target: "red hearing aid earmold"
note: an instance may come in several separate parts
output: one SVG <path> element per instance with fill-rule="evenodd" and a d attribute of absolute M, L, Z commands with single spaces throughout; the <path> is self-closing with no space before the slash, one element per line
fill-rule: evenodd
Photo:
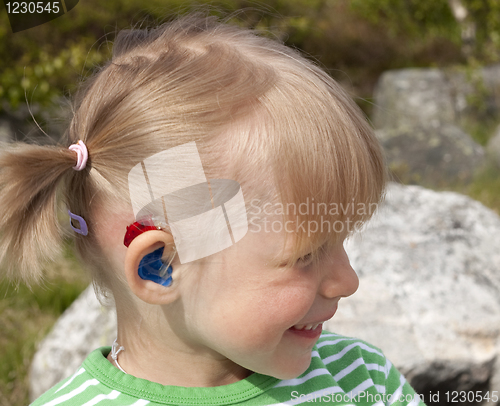
<path fill-rule="evenodd" d="M 128 248 L 134 238 L 143 233 L 150 230 L 156 230 L 160 229 L 152 224 L 154 223 L 150 220 L 139 222 L 135 222 L 127 227 L 127 230 L 124 239 L 124 245 Z"/>

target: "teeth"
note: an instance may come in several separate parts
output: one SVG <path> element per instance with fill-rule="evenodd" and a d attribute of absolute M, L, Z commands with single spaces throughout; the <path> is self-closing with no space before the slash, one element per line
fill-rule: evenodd
<path fill-rule="evenodd" d="M 295 329 L 300 330 L 313 330 L 317 328 L 321 323 L 319 323 L 315 324 L 299 325 L 294 326 Z"/>

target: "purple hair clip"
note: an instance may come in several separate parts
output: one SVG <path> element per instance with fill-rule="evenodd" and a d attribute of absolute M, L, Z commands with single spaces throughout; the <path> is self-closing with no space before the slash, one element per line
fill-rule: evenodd
<path fill-rule="evenodd" d="M 72 213 L 69 209 L 68 213 L 70 217 L 70 225 L 73 230 L 77 233 L 86 236 L 88 233 L 88 229 L 87 225 L 85 221 L 82 217 Z M 73 224 L 73 220 L 77 220 L 79 223 L 79 227 L 81 228 L 76 228 Z"/>

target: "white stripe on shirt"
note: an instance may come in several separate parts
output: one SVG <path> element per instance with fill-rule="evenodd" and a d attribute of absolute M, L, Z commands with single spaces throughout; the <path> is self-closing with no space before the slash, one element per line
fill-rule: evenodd
<path fill-rule="evenodd" d="M 89 386 L 98 385 L 99 381 L 96 379 L 90 379 L 85 382 L 77 388 L 67 394 L 66 394 L 55 399 L 43 405 L 46 406 L 54 406 L 74 397 L 86 390 Z"/>
<path fill-rule="evenodd" d="M 84 372 L 86 371 L 84 370 L 86 369 L 82 368 L 76 372 L 68 381 L 55 392 L 56 393 L 70 384 L 71 384 L 74 379 L 78 376 Z"/>
<path fill-rule="evenodd" d="M 83 406 L 93 406 L 102 401 L 102 400 L 111 399 L 115 399 L 122 393 L 116 390 L 113 390 L 112 392 L 107 395 L 101 394 L 95 397 L 89 401 L 82 405 Z"/>

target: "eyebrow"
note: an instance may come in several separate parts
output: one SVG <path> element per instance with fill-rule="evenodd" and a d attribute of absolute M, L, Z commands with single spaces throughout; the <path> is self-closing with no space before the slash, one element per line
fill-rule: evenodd
<path fill-rule="evenodd" d="M 286 265 L 291 258 L 293 253 L 289 251 L 284 253 L 281 257 L 277 257 L 270 261 L 273 265 L 281 267 L 282 266 L 286 266 Z M 328 244 L 330 240 L 326 240 L 322 245 L 313 250 L 308 250 L 302 254 L 297 257 L 297 260 L 307 255 L 316 253 L 324 250 Z"/>

